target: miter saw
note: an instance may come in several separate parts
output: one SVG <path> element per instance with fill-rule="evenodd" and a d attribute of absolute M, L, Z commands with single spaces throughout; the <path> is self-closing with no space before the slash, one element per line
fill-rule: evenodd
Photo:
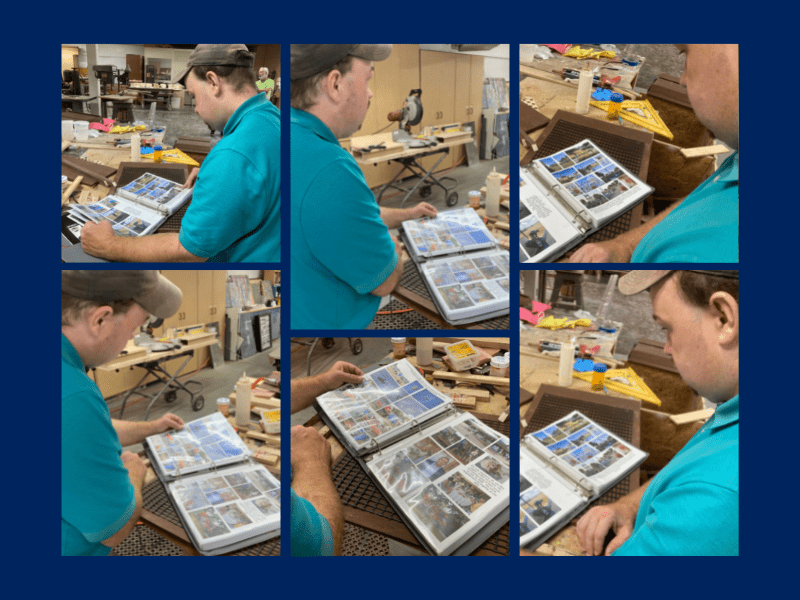
<path fill-rule="evenodd" d="M 412 89 L 405 100 L 401 109 L 391 112 L 387 115 L 387 119 L 391 122 L 398 121 L 399 125 L 398 129 L 392 132 L 392 140 L 399 143 L 410 144 L 414 142 L 425 142 L 425 140 L 419 140 L 413 137 L 410 132 L 411 126 L 419 124 L 421 122 L 423 114 L 423 108 L 421 102 L 421 89 Z"/>
<path fill-rule="evenodd" d="M 153 334 L 154 329 L 163 325 L 163 319 L 151 316 L 148 320 L 142 327 L 142 331 L 134 336 L 134 344 L 140 347 L 149 349 L 155 352 L 182 348 L 180 342 L 171 340 L 163 341 L 154 339 Z"/>

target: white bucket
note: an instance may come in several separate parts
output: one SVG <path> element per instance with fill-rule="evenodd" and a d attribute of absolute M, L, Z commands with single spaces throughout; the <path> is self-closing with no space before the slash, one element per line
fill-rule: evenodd
<path fill-rule="evenodd" d="M 180 97 L 175 96 L 171 100 L 171 105 L 173 109 L 179 109 L 181 100 Z"/>
<path fill-rule="evenodd" d="M 89 133 L 89 123 L 85 121 L 76 121 L 74 124 L 75 136 L 76 141 L 88 141 Z"/>
<path fill-rule="evenodd" d="M 72 120 L 62 120 L 62 128 L 61 133 L 62 137 L 62 141 L 71 141 L 75 139 L 74 124 L 75 122 Z"/>

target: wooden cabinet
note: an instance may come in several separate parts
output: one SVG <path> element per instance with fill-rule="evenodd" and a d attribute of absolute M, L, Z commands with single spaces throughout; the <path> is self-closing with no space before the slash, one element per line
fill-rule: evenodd
<path fill-rule="evenodd" d="M 374 134 L 380 130 L 391 131 L 398 128 L 398 123 L 388 121 L 387 114 L 401 108 L 410 91 L 420 87 L 419 46 L 415 44 L 395 44 L 389 58 L 374 64 L 375 71 L 369 86 L 374 94 L 362 126 L 352 137 L 359 137 Z M 402 167 L 394 163 L 381 163 L 377 165 L 361 166 L 369 187 L 373 188 L 389 181 Z M 419 132 L 420 125 L 412 127 L 413 134 Z M 349 140 L 343 140 L 343 146 L 349 149 Z M 425 105 L 425 95 L 423 91 L 423 108 Z"/>
<path fill-rule="evenodd" d="M 459 122 L 475 122 L 476 140 L 479 140 L 480 118 L 482 107 L 484 56 L 422 50 L 415 44 L 394 44 L 393 52 L 387 60 L 375 63 L 375 72 L 370 85 L 374 95 L 362 126 L 352 137 L 360 137 L 383 131 L 397 129 L 397 124 L 387 121 L 387 113 L 400 109 L 404 100 L 412 89 L 422 88 L 423 117 L 421 123 L 411 128 L 413 134 L 419 133 L 425 126 L 438 126 Z M 403 168 L 395 163 L 380 163 L 376 165 L 361 165 L 369 187 L 374 188 L 388 182 Z M 463 146 L 452 150 L 437 167 L 437 171 L 449 169 L 465 155 Z M 427 169 L 441 158 L 440 154 L 419 161 Z M 341 140 L 343 147 L 349 148 L 349 139 Z"/>
<path fill-rule="evenodd" d="M 220 340 L 224 340 L 225 312 L 225 289 L 227 272 L 223 270 L 163 270 L 162 274 L 180 288 L 183 293 L 181 305 L 175 315 L 165 320 L 162 326 L 153 331 L 153 336 L 158 337 L 171 327 L 183 327 L 198 324 L 218 323 Z M 145 372 L 141 369 L 134 367 L 114 372 L 94 371 L 92 376 L 98 385 L 105 399 L 135 387 Z M 209 356 L 209 348 L 203 348 L 196 351 L 194 356 L 184 368 L 183 374 L 191 373 L 204 363 Z M 163 367 L 172 374 L 182 363 L 186 357 L 167 361 Z"/>

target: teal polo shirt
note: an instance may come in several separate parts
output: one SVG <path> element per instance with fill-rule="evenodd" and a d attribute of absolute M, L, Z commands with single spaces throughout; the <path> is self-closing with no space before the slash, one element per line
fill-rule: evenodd
<path fill-rule="evenodd" d="M 380 298 L 369 293 L 381 285 L 393 272 L 398 259 L 390 233 L 380 216 L 380 209 L 356 161 L 340 144 L 328 127 L 316 117 L 305 111 L 291 109 L 291 328 L 296 329 L 363 329 L 372 322 L 380 303 Z"/>
<path fill-rule="evenodd" d="M 62 522 L 62 555 L 108 555 L 111 549 L 99 543 L 118 532 L 133 515 L 135 507 L 134 489 L 121 459 L 122 448 L 117 434 L 112 425 L 110 413 L 98 387 L 86 374 L 81 358 L 69 340 L 62 334 L 61 343 L 62 365 L 62 445 L 61 458 Z"/>
<path fill-rule="evenodd" d="M 737 151 L 724 161 L 718 170 L 695 190 L 641 240 L 632 255 L 631 262 L 648 263 L 684 262 L 691 263 L 739 263 L 739 155 Z"/>
<path fill-rule="evenodd" d="M 632 556 L 739 555 L 739 550 L 739 395 L 718 406 L 715 413 L 652 481 L 642 496 L 632 536 L 612 555 L 617 556 Z"/>
<path fill-rule="evenodd" d="M 179 241 L 186 250 L 213 263 L 240 262 L 280 262 L 280 111 L 262 94 L 257 94 L 239 106 L 224 127 L 222 139 L 216 144 L 204 161 L 196 179 L 191 203 L 182 220 Z"/>
<path fill-rule="evenodd" d="M 291 503 L 290 507 L 291 525 L 291 556 L 332 556 L 334 552 L 334 544 L 332 531 L 326 518 L 319 514 L 311 503 L 291 490 Z"/>

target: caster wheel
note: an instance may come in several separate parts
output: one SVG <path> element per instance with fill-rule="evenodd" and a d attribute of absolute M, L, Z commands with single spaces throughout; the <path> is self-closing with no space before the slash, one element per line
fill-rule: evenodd
<path fill-rule="evenodd" d="M 454 206 L 457 204 L 458 200 L 458 193 L 454 192 L 448 196 L 446 200 L 446 205 L 449 206 Z"/>
<path fill-rule="evenodd" d="M 323 348 L 328 349 L 329 349 L 334 346 L 335 342 L 333 338 L 323 338 L 322 340 L 322 344 Z"/>
<path fill-rule="evenodd" d="M 421 187 L 420 186 L 419 193 L 420 197 L 425 198 L 429 197 L 431 194 L 431 187 L 430 185 L 426 185 Z"/>
<path fill-rule="evenodd" d="M 357 355 L 361 353 L 363 349 L 363 344 L 361 340 L 360 339 L 356 339 L 353 343 L 352 351 L 354 355 Z"/>
<path fill-rule="evenodd" d="M 194 411 L 198 411 L 202 409 L 204 405 L 204 397 L 200 395 L 194 397 L 194 399 L 192 403 L 192 407 Z"/>
<path fill-rule="evenodd" d="M 170 403 L 175 401 L 177 397 L 177 392 L 174 390 L 169 390 L 164 394 L 164 398 L 165 402 Z"/>

